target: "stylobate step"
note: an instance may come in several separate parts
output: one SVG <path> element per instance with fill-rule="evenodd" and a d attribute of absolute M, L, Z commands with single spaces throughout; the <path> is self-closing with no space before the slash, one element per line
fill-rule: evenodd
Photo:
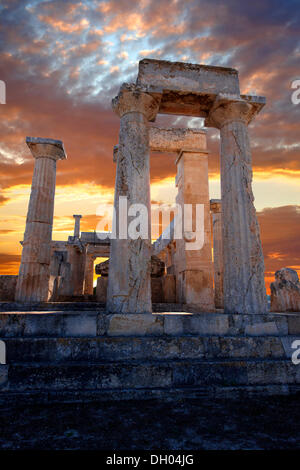
<path fill-rule="evenodd" d="M 255 360 L 235 360 L 155 361 L 107 363 L 47 364 L 17 364 L 0 366 L 0 391 L 29 391 L 92 390 L 134 388 L 162 388 L 211 386 L 268 385 L 279 385 L 300 384 L 300 368 L 293 364 L 291 360 L 277 360 L 273 359 Z"/>
<path fill-rule="evenodd" d="M 131 360 L 150 360 L 185 359 L 250 358 L 291 358 L 294 351 L 293 345 L 297 338 L 296 336 L 209 336 L 188 336 L 174 337 L 170 336 L 148 337 L 104 337 L 54 338 L 5 338 L 6 350 L 6 360 L 9 365 L 15 362 L 63 362 L 86 361 L 99 362 L 104 361 L 109 362 Z"/>
<path fill-rule="evenodd" d="M 294 384 L 268 384 L 264 385 L 241 385 L 233 386 L 227 385 L 185 386 L 169 388 L 162 388 L 158 387 L 148 388 L 133 388 L 89 390 L 78 389 L 76 390 L 41 390 L 21 391 L 13 390 L 0 392 L 0 405 L 16 404 L 25 406 L 49 403 L 86 403 L 128 400 L 142 400 L 161 399 L 165 401 L 170 401 L 182 399 L 205 399 L 207 398 L 246 399 L 257 396 L 259 397 L 275 395 L 285 395 L 300 394 L 300 385 Z"/>
<path fill-rule="evenodd" d="M 217 313 L 202 313 L 196 314 L 172 312 L 149 314 L 109 314 L 95 310 L 79 311 L 32 312 L 24 313 L 12 312 L 0 313 L 0 339 L 11 337 L 75 337 L 118 336 L 156 336 L 167 335 L 172 336 L 195 335 L 209 335 L 230 336 L 235 335 L 258 336 L 277 336 L 300 335 L 300 314 L 282 314 L 244 315 Z"/>

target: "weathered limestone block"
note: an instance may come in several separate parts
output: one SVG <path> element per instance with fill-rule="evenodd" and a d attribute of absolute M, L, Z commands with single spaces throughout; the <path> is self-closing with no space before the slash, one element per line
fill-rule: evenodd
<path fill-rule="evenodd" d="M 162 277 L 165 271 L 165 263 L 156 256 L 152 255 L 151 258 L 151 277 Z M 95 271 L 97 275 L 99 275 L 107 277 L 109 273 L 109 259 L 105 261 L 100 263 L 95 266 Z"/>
<path fill-rule="evenodd" d="M 111 241 L 111 247 L 107 305 L 108 312 L 115 312 L 132 313 L 137 312 L 144 313 L 152 311 L 150 278 L 151 270 L 151 216 L 150 193 L 149 144 L 149 138 L 148 121 L 155 118 L 158 107 L 156 100 L 133 85 L 124 84 L 121 88 L 119 94 L 113 101 L 113 108 L 120 117 L 120 129 L 114 206 L 117 220 L 119 216 L 119 197 L 125 195 L 129 209 L 134 204 L 139 204 L 148 209 L 148 234 L 144 238 L 139 236 L 135 239 L 129 238 L 127 229 L 128 225 L 133 219 L 129 216 L 125 227 L 115 223 L 118 232 L 123 231 L 123 235 Z"/>
<path fill-rule="evenodd" d="M 29 302 L 33 301 L 38 302 L 48 300 L 50 295 L 49 286 L 50 272 L 51 244 L 53 217 L 56 174 L 56 162 L 57 160 L 66 158 L 64 147 L 62 142 L 57 140 L 27 137 L 26 142 L 35 160 L 35 164 L 25 230 L 23 244 L 23 249 L 16 291 L 16 301 Z"/>
<path fill-rule="evenodd" d="M 149 128 L 149 138 L 151 151 L 164 152 L 172 153 L 173 152 L 178 153 L 183 150 L 195 151 L 197 152 L 201 150 L 206 151 L 207 147 L 205 131 L 197 129 L 185 128 L 159 128 L 153 126 Z"/>
<path fill-rule="evenodd" d="M 17 282 L 18 276 L 16 275 L 0 275 L 0 301 L 14 301 Z"/>
<path fill-rule="evenodd" d="M 105 261 L 100 263 L 95 266 L 95 273 L 104 277 L 108 277 L 109 271 L 109 259 Z"/>
<path fill-rule="evenodd" d="M 255 106 L 243 99 L 226 97 L 221 96 L 217 99 L 206 124 L 220 129 L 221 141 L 221 175 L 223 256 L 224 276 L 224 312 L 229 313 L 251 313 L 255 314 L 267 312 L 268 308 L 264 279 L 264 262 L 261 244 L 259 226 L 257 220 L 252 189 L 252 160 L 247 125 L 257 110 Z"/>
<path fill-rule="evenodd" d="M 107 292 L 108 280 L 108 276 L 101 275 L 97 280 L 96 292 L 96 296 L 97 302 L 106 303 L 107 299 Z"/>
<path fill-rule="evenodd" d="M 163 302 L 163 298 L 162 281 L 163 278 L 159 277 L 151 277 L 151 293 L 152 303 L 161 303 Z"/>
<path fill-rule="evenodd" d="M 139 71 L 137 80 L 137 84 L 151 87 L 154 89 L 172 90 L 173 91 L 202 93 L 213 94 L 223 93 L 240 94 L 238 74 L 237 70 L 229 68 L 205 65 L 165 61 L 145 58 L 139 62 Z"/>
<path fill-rule="evenodd" d="M 162 277 L 162 279 L 163 302 L 166 303 L 175 303 L 176 301 L 176 279 L 175 275 L 171 274 L 168 274 Z"/>
<path fill-rule="evenodd" d="M 285 312 L 287 311 L 300 312 L 300 284 L 297 272 L 290 268 L 283 268 L 275 272 L 275 282 L 271 283 L 271 311 L 276 312 Z"/>
<path fill-rule="evenodd" d="M 151 277 L 154 278 L 159 278 L 164 275 L 165 271 L 165 263 L 155 255 L 152 255 L 151 258 Z"/>

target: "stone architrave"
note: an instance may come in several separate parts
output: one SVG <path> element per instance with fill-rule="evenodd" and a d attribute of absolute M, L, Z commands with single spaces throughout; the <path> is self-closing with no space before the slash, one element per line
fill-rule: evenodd
<path fill-rule="evenodd" d="M 252 190 L 252 160 L 247 126 L 253 117 L 257 110 L 256 106 L 249 101 L 237 96 L 219 95 L 216 100 L 207 120 L 206 125 L 220 129 L 221 151 L 221 182 L 222 216 L 223 257 L 224 275 L 224 313 L 258 314 L 268 312 L 264 275 L 264 262 L 260 237 L 260 233 L 254 205 L 254 198 Z"/>
<path fill-rule="evenodd" d="M 54 203 L 56 179 L 56 161 L 60 159 L 65 159 L 66 155 L 62 141 L 57 140 L 27 137 L 26 142 L 35 160 L 34 170 L 24 236 L 21 262 L 16 291 L 16 301 L 27 302 L 34 302 L 47 301 L 49 297 L 49 280 L 50 274 L 49 269 L 50 261 Z"/>
<path fill-rule="evenodd" d="M 214 289 L 215 307 L 220 309 L 224 307 L 223 292 L 223 260 L 222 237 L 222 224 L 221 203 L 221 199 L 210 199 L 210 207 L 212 218 L 213 245 L 213 253 L 214 275 Z"/>
<path fill-rule="evenodd" d="M 128 211 L 133 204 L 140 204 L 148 210 L 148 232 L 147 237 L 134 239 L 128 237 L 128 224 L 136 217 L 128 217 L 127 223 L 117 224 L 117 239 L 111 241 L 110 267 L 109 271 L 107 309 L 110 312 L 137 313 L 147 313 L 152 312 L 150 275 L 151 269 L 151 217 L 150 194 L 149 147 L 149 138 L 148 121 L 155 119 L 158 108 L 157 100 L 134 85 L 128 85 L 124 84 L 121 88 L 119 94 L 113 101 L 113 108 L 120 118 L 120 129 L 117 162 L 117 169 L 115 199 L 114 206 L 117 220 L 119 216 L 119 197 L 125 195 Z"/>
<path fill-rule="evenodd" d="M 271 283 L 271 312 L 286 312 L 290 311 L 295 312 L 300 312 L 300 284 L 297 272 L 290 268 L 283 268 L 275 272 L 275 282 Z"/>
<path fill-rule="evenodd" d="M 82 215 L 80 215 L 74 214 L 73 217 L 75 219 L 74 230 L 74 236 L 75 238 L 79 238 L 80 236 L 80 220 L 82 217 Z"/>

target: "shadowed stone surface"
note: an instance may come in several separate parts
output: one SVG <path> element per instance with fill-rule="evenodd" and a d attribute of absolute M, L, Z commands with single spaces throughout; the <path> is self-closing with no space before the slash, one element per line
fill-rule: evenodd
<path fill-rule="evenodd" d="M 15 293 L 17 282 L 18 276 L 16 275 L 0 275 L 0 300 L 3 301 L 14 301 L 15 297 Z"/>
<path fill-rule="evenodd" d="M 140 400 L 101 403 L 61 404 L 38 406 L 31 403 L 25 407 L 7 406 L 0 408 L 1 429 L 0 434 L 0 449 L 57 449 L 132 450 L 191 450 L 266 449 L 270 450 L 287 449 L 295 450 L 300 448 L 300 415 L 299 396 L 293 397 L 273 397 L 229 400 L 198 398 L 178 401 L 164 401 L 153 399 L 146 402 Z"/>

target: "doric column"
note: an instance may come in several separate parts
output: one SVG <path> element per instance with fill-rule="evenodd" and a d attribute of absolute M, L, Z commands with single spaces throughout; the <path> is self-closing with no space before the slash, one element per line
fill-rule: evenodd
<path fill-rule="evenodd" d="M 212 218 L 213 245 L 213 251 L 214 273 L 214 288 L 215 308 L 223 308 L 224 304 L 223 293 L 223 264 L 222 241 L 222 230 L 221 207 L 221 199 L 210 199 L 210 207 Z"/>
<path fill-rule="evenodd" d="M 85 263 L 84 278 L 84 295 L 93 295 L 93 286 L 94 266 L 94 257 L 87 252 L 86 253 Z"/>
<path fill-rule="evenodd" d="M 22 256 L 16 292 L 16 300 L 25 302 L 36 301 L 47 301 L 49 296 L 49 273 L 51 245 L 55 189 L 56 179 L 56 160 L 67 158 L 62 141 L 56 140 L 27 137 L 26 142 L 35 160 L 34 172 L 32 182 L 31 192 L 27 214 L 26 227 L 24 235 Z"/>
<path fill-rule="evenodd" d="M 203 245 L 191 249 L 185 239 L 176 240 L 176 255 L 177 295 L 178 301 L 184 303 L 198 311 L 212 311 L 215 309 L 213 287 L 213 272 L 211 238 L 210 209 L 209 196 L 208 171 L 208 155 L 205 149 L 206 145 L 205 135 L 203 132 L 202 139 L 204 139 L 203 151 L 181 151 L 176 162 L 177 168 L 176 183 L 178 187 L 178 194 L 175 201 L 182 206 L 183 211 L 187 210 L 188 205 L 192 206 L 193 212 L 192 220 L 193 224 L 192 231 L 203 231 Z M 203 213 L 203 220 L 196 221 L 196 206 L 202 207 Z"/>
<path fill-rule="evenodd" d="M 247 126 L 256 111 L 254 105 L 250 102 L 238 97 L 228 97 L 224 95 L 217 99 L 209 115 L 209 125 L 220 128 L 221 150 L 221 181 L 222 215 L 223 256 L 224 272 L 224 312 L 229 313 L 253 314 L 268 312 L 264 277 L 264 264 L 259 227 L 257 220 L 252 189 L 252 160 Z"/>
<path fill-rule="evenodd" d="M 73 217 L 75 219 L 74 230 L 74 236 L 75 238 L 79 238 L 80 236 L 80 220 L 82 217 L 82 215 L 78 215 L 74 214 Z"/>
<path fill-rule="evenodd" d="M 123 216 L 126 220 L 122 223 L 116 224 L 117 230 L 117 239 L 111 241 L 111 246 L 107 306 L 108 312 L 122 312 L 127 313 L 152 311 L 150 274 L 151 270 L 151 218 L 150 195 L 149 148 L 148 121 L 155 118 L 158 108 L 156 100 L 146 93 L 141 91 L 134 85 L 123 85 L 118 95 L 112 102 L 114 111 L 120 116 L 120 129 L 117 162 L 115 201 L 116 219 L 119 220 L 119 197 L 123 196 L 124 207 Z M 127 229 L 129 224 L 134 217 L 127 217 L 126 200 L 128 209 L 134 204 L 139 204 L 148 210 L 148 234 L 145 238 L 139 237 L 135 239 L 129 238 Z"/>

